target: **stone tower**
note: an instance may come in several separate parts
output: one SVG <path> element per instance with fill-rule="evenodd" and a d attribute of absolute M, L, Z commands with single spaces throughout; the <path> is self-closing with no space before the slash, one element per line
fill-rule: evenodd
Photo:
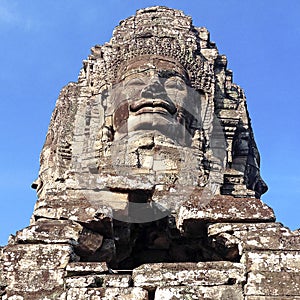
<path fill-rule="evenodd" d="M 37 191 L 38 198 L 29 226 L 10 238 L 8 245 L 1 250 L 0 284 L 2 299 L 18 300 L 55 299 L 65 300 L 78 299 L 245 299 L 249 300 L 300 299 L 300 231 L 292 232 L 275 221 L 274 212 L 259 199 L 268 188 L 260 175 L 260 159 L 253 133 L 243 90 L 232 81 L 232 71 L 228 70 L 226 57 L 219 54 L 215 44 L 211 42 L 206 28 L 193 26 L 191 18 L 176 10 L 163 7 L 152 7 L 137 11 L 136 15 L 121 22 L 114 30 L 112 39 L 106 45 L 93 47 L 79 74 L 78 82 L 68 84 L 59 95 L 41 155 L 39 177 L 32 185 Z"/>

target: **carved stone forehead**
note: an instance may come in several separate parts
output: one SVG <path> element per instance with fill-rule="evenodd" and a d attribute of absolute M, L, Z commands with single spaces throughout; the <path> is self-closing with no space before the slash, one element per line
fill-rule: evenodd
<path fill-rule="evenodd" d="M 175 60 L 171 58 L 164 57 L 158 56 L 153 56 L 148 55 L 144 56 L 141 56 L 133 60 L 127 62 L 123 64 L 120 68 L 118 73 L 117 80 L 119 82 L 123 80 L 129 76 L 140 73 L 148 73 L 148 71 L 154 71 L 163 77 L 178 76 L 182 78 L 187 83 L 189 82 L 189 78 L 186 70 L 180 63 Z"/>
<path fill-rule="evenodd" d="M 202 90 L 205 92 L 211 93 L 213 89 L 213 76 L 214 60 L 217 55 L 217 49 L 207 52 L 207 48 L 214 48 L 212 44 L 208 44 L 208 38 L 209 34 L 206 29 L 194 27 L 191 18 L 178 11 L 164 7 L 152 7 L 152 8 L 140 10 L 133 16 L 121 21 L 119 25 L 115 29 L 111 40 L 102 46 L 95 46 L 92 50 L 92 54 L 86 62 L 84 67 L 87 71 L 92 66 L 90 81 L 93 82 L 93 89 L 97 92 L 102 85 L 106 84 L 110 85 L 116 83 L 130 68 L 138 70 L 149 63 L 154 65 L 159 68 L 169 61 L 169 68 L 174 69 L 179 73 L 188 77 L 190 85 L 197 90 Z M 156 57 L 151 60 L 144 58 L 149 57 Z"/>

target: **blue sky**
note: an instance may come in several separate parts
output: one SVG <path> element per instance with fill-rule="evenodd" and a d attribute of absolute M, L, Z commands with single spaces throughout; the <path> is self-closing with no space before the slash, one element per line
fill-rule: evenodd
<path fill-rule="evenodd" d="M 234 72 L 234 81 L 243 87 L 246 93 L 256 139 L 262 158 L 262 175 L 269 186 L 269 191 L 261 199 L 274 209 L 278 220 L 293 229 L 300 228 L 300 164 L 299 153 L 300 119 L 299 115 L 300 107 L 299 79 L 300 61 L 300 0 L 277 1 L 273 0 L 205 0 L 174 0 L 170 1 L 138 0 L 111 0 L 107 1 L 91 0 L 0 0 L 0 87 L 1 95 L 0 110 L 1 114 L 0 123 L 1 136 L 0 153 L 0 187 L 1 191 L 0 210 L 0 244 L 6 244 L 9 235 L 28 225 L 36 199 L 35 191 L 30 188 L 31 182 L 37 177 L 39 166 L 39 154 L 43 145 L 52 111 L 60 89 L 70 81 L 76 81 L 82 62 L 88 55 L 92 46 L 96 44 L 102 44 L 110 39 L 114 27 L 123 19 L 134 14 L 136 9 L 154 5 L 163 5 L 183 10 L 187 14 L 192 16 L 196 26 L 206 26 L 211 33 L 211 39 L 217 43 L 220 53 L 227 55 L 230 67 Z"/>

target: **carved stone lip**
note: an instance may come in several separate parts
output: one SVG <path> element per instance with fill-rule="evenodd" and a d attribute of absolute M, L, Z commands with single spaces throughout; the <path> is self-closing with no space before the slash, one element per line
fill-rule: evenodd
<path fill-rule="evenodd" d="M 172 115 L 176 113 L 177 109 L 175 105 L 171 102 L 161 99 L 143 99 L 139 100 L 134 102 L 135 103 L 130 104 L 130 111 L 138 113 L 138 114 L 148 112 L 157 113 L 161 113 L 166 112 L 166 111 Z"/>

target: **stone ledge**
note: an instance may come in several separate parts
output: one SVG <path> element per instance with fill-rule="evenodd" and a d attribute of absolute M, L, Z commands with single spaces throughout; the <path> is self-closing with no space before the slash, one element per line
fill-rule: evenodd
<path fill-rule="evenodd" d="M 193 201 L 189 201 L 182 205 L 178 212 L 177 227 L 184 230 L 188 221 L 209 223 L 234 222 L 271 222 L 275 221 L 275 216 L 273 210 L 260 200 L 255 198 L 235 198 L 232 196 L 216 196 L 205 203 L 205 202 L 209 200 L 201 199 L 201 193 L 199 196 L 195 195 Z"/>
<path fill-rule="evenodd" d="M 106 274 L 108 275 L 92 275 L 84 276 L 70 277 L 66 279 L 66 287 L 69 288 L 79 288 L 98 287 L 102 287 L 109 288 L 107 287 L 123 288 L 127 288 L 131 286 L 132 279 L 130 275 L 110 275 Z"/>
<path fill-rule="evenodd" d="M 108 268 L 106 262 L 72 262 L 67 265 L 66 269 L 67 273 L 67 276 L 79 275 L 94 274 L 99 274 L 108 272 Z"/>
<path fill-rule="evenodd" d="M 199 286 L 203 285 L 207 286 L 231 284 L 241 283 L 246 281 L 246 273 L 244 265 L 237 263 L 233 263 L 225 261 L 219 262 L 210 262 L 188 263 L 167 263 L 145 264 L 133 270 L 133 278 L 134 286 L 141 287 L 149 290 L 153 290 L 157 287 L 168 286 L 179 286 L 183 285 L 186 286 L 190 285 Z"/>
<path fill-rule="evenodd" d="M 71 246 L 62 244 L 58 245 L 58 244 L 22 244 L 18 245 L 9 245 L 5 247 L 2 258 L 4 262 L 3 265 L 3 271 L 6 272 L 17 271 L 15 272 L 24 271 L 56 269 L 64 269 L 72 258 L 74 254 Z"/>
<path fill-rule="evenodd" d="M 175 286 L 170 287 L 166 286 L 157 288 L 155 292 L 155 296 L 154 300 L 164 300 L 187 299 L 194 299 L 217 300 L 226 300 L 224 299 L 233 300 L 242 300 L 244 299 L 243 295 L 242 286 L 237 285 L 229 286 L 225 285 L 223 286 L 207 287 L 202 286 L 192 287 L 181 287 L 183 286 L 173 287 Z"/>
<path fill-rule="evenodd" d="M 247 283 L 245 286 L 245 294 L 248 296 L 282 296 L 280 297 L 289 296 L 300 296 L 300 272 L 261 272 L 257 271 L 255 272 L 249 272 L 248 277 Z"/>
<path fill-rule="evenodd" d="M 115 300 L 128 300 L 126 299 L 135 300 L 148 300 L 148 293 L 147 291 L 137 287 L 133 288 L 96 288 L 92 289 L 84 288 L 72 288 L 68 290 L 66 300 L 84 300 L 93 299 L 98 300 L 102 299 Z"/>
<path fill-rule="evenodd" d="M 295 231 L 293 232 L 279 223 L 256 223 L 252 224 L 246 223 L 217 223 L 208 226 L 208 235 L 213 238 L 214 246 L 229 247 L 238 246 L 240 254 L 245 250 L 251 250 L 255 249 L 260 250 L 285 250 L 294 251 L 300 249 L 300 231 Z"/>
<path fill-rule="evenodd" d="M 112 236 L 112 221 L 113 213 L 111 208 L 107 206 L 101 205 L 96 202 L 90 201 L 84 198 L 84 195 L 77 191 L 74 195 L 70 196 L 61 196 L 57 195 L 52 197 L 48 196 L 47 198 L 38 200 L 35 206 L 34 215 L 35 218 L 58 219 L 68 219 L 80 223 L 84 223 L 86 227 L 93 229 L 99 233 L 107 237 Z"/>
<path fill-rule="evenodd" d="M 25 291 L 30 293 L 41 292 L 39 291 L 46 292 L 50 292 L 54 290 L 58 290 L 62 291 L 64 286 L 64 270 L 30 270 L 26 271 L 7 272 L 7 280 L 8 286 L 6 289 L 7 292 L 23 292 Z"/>
<path fill-rule="evenodd" d="M 293 273 L 300 273 L 300 250 L 298 251 L 285 251 L 287 252 L 280 251 L 248 252 L 245 254 L 247 269 L 247 271 L 253 272 L 257 271 L 262 272 L 279 272 L 286 273 L 284 272 Z"/>
<path fill-rule="evenodd" d="M 52 300 L 66 300 L 66 293 L 60 290 L 61 289 L 56 289 L 54 290 L 49 292 L 45 291 L 34 292 L 22 291 L 23 292 L 8 291 L 6 295 L 1 298 L 3 300 Z"/>
<path fill-rule="evenodd" d="M 35 224 L 25 228 L 17 232 L 15 237 L 12 239 L 15 244 L 29 243 L 34 244 L 42 243 L 55 244 L 65 244 L 78 245 L 83 236 L 88 234 L 92 235 L 95 240 L 99 234 L 93 233 L 79 224 L 73 221 L 67 220 L 38 219 Z"/>

